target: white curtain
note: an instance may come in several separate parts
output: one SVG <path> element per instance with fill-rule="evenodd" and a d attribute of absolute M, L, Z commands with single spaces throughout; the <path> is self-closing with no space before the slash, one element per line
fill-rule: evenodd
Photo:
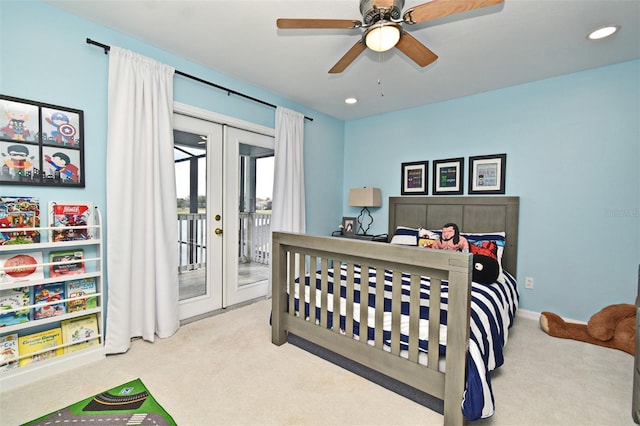
<path fill-rule="evenodd" d="M 152 343 L 156 335 L 161 338 L 172 336 L 179 328 L 178 305 L 178 291 L 177 214 L 172 124 L 173 108 L 173 68 L 146 57 L 117 47 L 111 47 L 109 59 L 107 169 L 107 265 L 108 289 L 106 339 L 105 343 L 106 353 L 121 353 L 128 350 L 131 338 L 139 336 Z"/>
<path fill-rule="evenodd" d="M 305 212 L 304 166 L 304 114 L 281 107 L 276 108 L 276 123 L 274 161 L 274 182 L 272 204 L 271 231 L 277 231 L 298 232 L 302 233 L 306 232 Z M 272 295 L 272 286 L 270 281 L 268 296 Z"/>

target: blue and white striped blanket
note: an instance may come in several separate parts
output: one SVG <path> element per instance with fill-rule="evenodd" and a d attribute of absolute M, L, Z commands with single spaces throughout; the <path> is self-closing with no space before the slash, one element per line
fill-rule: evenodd
<path fill-rule="evenodd" d="M 507 342 L 508 330 L 513 323 L 518 304 L 518 295 L 516 281 L 510 274 L 504 271 L 504 283 L 497 282 L 489 285 L 472 282 L 472 291 L 469 352 L 467 359 L 467 381 L 462 407 L 463 416 L 468 420 L 474 420 L 490 417 L 494 412 L 494 401 L 490 378 L 490 372 L 504 363 L 503 349 Z M 428 348 L 429 278 L 421 277 L 421 292 L 420 351 L 426 354 Z M 402 283 L 401 349 L 407 349 L 410 284 L 410 276 L 403 274 Z M 383 338 L 387 345 L 391 340 L 391 271 L 385 271 L 385 311 L 383 325 Z M 356 264 L 355 271 L 353 322 L 353 334 L 359 336 L 360 282 L 360 269 Z M 442 356 L 445 352 L 448 285 L 443 280 L 442 294 L 441 327 L 439 351 Z M 375 302 L 375 270 L 371 269 L 369 273 L 369 308 L 368 339 L 373 341 L 375 322 L 372 308 Z M 341 296 L 340 329 L 345 331 L 346 293 L 346 265 L 341 268 Z M 305 288 L 305 318 L 309 318 L 309 290 Z M 321 309 L 320 291 L 317 291 L 316 318 L 320 319 Z M 333 286 L 334 272 L 329 270 L 329 294 L 333 295 Z M 321 290 L 321 275 L 316 273 L 316 289 Z M 299 313 L 298 287 L 296 284 L 295 309 Z M 330 313 L 333 305 L 331 295 L 326 305 Z M 328 328 L 333 327 L 332 316 L 328 315 Z M 307 275 L 305 285 L 309 287 L 309 279 Z"/>

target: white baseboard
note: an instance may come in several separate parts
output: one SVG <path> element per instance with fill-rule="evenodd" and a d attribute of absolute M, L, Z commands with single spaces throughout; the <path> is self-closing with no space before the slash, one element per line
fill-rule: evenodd
<path fill-rule="evenodd" d="M 516 313 L 516 318 L 521 318 L 530 320 L 539 321 L 540 316 L 540 312 L 533 311 L 522 309 L 518 309 Z M 584 321 L 582 321 L 565 318 L 563 316 L 563 318 L 566 322 L 582 324 L 588 324 Z"/>
<path fill-rule="evenodd" d="M 531 310 L 518 309 L 516 313 L 516 317 L 518 318 L 522 318 L 531 320 L 538 321 L 540 316 L 540 312 L 530 311 Z"/>

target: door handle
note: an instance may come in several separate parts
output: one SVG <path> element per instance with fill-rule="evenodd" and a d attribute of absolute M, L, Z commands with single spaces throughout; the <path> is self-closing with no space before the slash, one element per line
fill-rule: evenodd
<path fill-rule="evenodd" d="M 224 231 L 220 228 L 216 228 L 214 231 L 216 235 L 221 235 L 223 232 Z"/>

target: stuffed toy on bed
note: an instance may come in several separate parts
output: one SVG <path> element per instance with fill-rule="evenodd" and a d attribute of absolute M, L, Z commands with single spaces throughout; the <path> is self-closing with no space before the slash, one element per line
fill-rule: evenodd
<path fill-rule="evenodd" d="M 493 284 L 499 277 L 500 269 L 497 257 L 497 244 L 493 241 L 483 241 L 475 243 L 470 243 L 465 237 L 461 235 L 458 226 L 453 223 L 447 223 L 442 229 L 442 235 L 427 230 L 423 228 L 419 228 L 418 232 L 420 240 L 419 245 L 425 248 L 429 248 L 458 251 L 470 251 L 473 255 L 473 263 L 472 280 L 477 283 L 484 284 Z"/>
<path fill-rule="evenodd" d="M 636 347 L 636 306 L 632 304 L 615 304 L 606 307 L 591 317 L 587 324 L 581 324 L 566 322 L 559 316 L 550 312 L 542 312 L 540 318 L 540 325 L 543 331 L 554 337 L 570 339 L 581 341 L 605 347 L 617 349 L 634 355 Z"/>
<path fill-rule="evenodd" d="M 431 248 L 444 250 L 457 251 L 469 251 L 469 244 L 466 238 L 460 235 L 460 231 L 456 223 L 448 223 L 443 226 L 441 235 L 432 244 Z"/>

